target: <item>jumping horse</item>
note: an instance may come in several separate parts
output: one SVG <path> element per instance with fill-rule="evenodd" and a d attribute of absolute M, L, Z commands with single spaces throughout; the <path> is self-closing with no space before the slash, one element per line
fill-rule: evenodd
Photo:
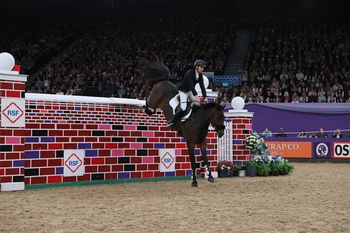
<path fill-rule="evenodd" d="M 186 140 L 188 152 L 190 157 L 192 174 L 192 187 L 197 187 L 198 185 L 196 178 L 196 167 L 194 151 L 197 144 L 199 144 L 202 157 L 208 178 L 208 181 L 213 183 L 214 179 L 209 168 L 208 159 L 206 152 L 207 142 L 206 138 L 208 131 L 209 124 L 213 127 L 219 137 L 223 137 L 225 128 L 224 123 L 225 117 L 223 111 L 225 107 L 213 102 L 212 102 L 198 106 L 194 105 L 192 108 L 190 105 L 183 115 L 188 116 L 187 120 L 181 119 L 177 120 L 172 129 L 175 130 Z M 166 119 L 167 120 L 171 119 L 175 111 L 171 103 L 175 101 L 178 94 L 178 89 L 173 83 L 169 81 L 170 74 L 169 69 L 165 66 L 163 62 L 158 59 L 156 60 L 158 61 L 148 62 L 143 65 L 143 73 L 148 80 L 162 80 L 155 84 L 146 99 L 146 104 L 144 107 L 144 112 L 150 115 L 155 113 L 157 108 L 161 109 Z"/>

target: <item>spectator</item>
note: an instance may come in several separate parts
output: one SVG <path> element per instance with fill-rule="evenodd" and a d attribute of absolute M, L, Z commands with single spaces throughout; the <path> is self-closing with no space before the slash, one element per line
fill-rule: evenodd
<path fill-rule="evenodd" d="M 267 138 L 268 137 L 272 137 L 272 133 L 267 126 L 264 131 L 262 133 L 262 137 Z"/>
<path fill-rule="evenodd" d="M 295 76 L 299 83 L 300 83 L 300 80 L 301 82 L 304 78 L 304 75 L 302 71 L 300 70 L 302 69 L 298 69 L 297 74 Z"/>
<path fill-rule="evenodd" d="M 324 128 L 320 128 L 320 131 L 316 134 L 317 138 L 328 138 L 328 134 L 322 129 Z"/>
<path fill-rule="evenodd" d="M 319 91 L 318 93 L 318 97 L 317 101 L 318 103 L 325 102 L 326 102 L 326 98 L 323 94 L 323 92 Z"/>
<path fill-rule="evenodd" d="M 60 88 L 56 94 L 57 95 L 64 95 L 64 93 Z"/>
<path fill-rule="evenodd" d="M 314 132 L 312 132 L 309 137 L 310 138 L 317 138 L 316 133 Z"/>
<path fill-rule="evenodd" d="M 41 87 L 43 86 L 43 82 L 42 82 L 41 78 L 37 78 L 39 79 L 35 82 L 35 87 L 38 87 L 36 88 Z"/>
<path fill-rule="evenodd" d="M 118 96 L 119 98 L 123 98 L 125 96 L 126 92 L 123 85 L 120 85 L 120 89 L 118 91 Z"/>
<path fill-rule="evenodd" d="M 291 103 L 300 103 L 298 99 L 298 97 L 293 97 L 293 101 L 292 99 Z"/>
<path fill-rule="evenodd" d="M 280 128 L 278 134 L 277 132 L 276 137 L 287 137 L 286 132 L 285 134 L 283 128 Z"/>
<path fill-rule="evenodd" d="M 301 130 L 297 136 L 297 138 L 306 138 L 307 137 L 305 131 L 303 130 Z"/>
<path fill-rule="evenodd" d="M 340 129 L 337 129 L 334 131 L 333 138 L 342 138 L 343 137 L 341 132 Z"/>

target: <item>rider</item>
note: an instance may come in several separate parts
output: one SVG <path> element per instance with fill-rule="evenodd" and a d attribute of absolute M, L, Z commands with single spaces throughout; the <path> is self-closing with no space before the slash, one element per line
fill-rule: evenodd
<path fill-rule="evenodd" d="M 168 128 L 169 126 L 172 130 L 172 126 L 183 112 L 186 110 L 187 103 L 187 99 L 190 98 L 191 101 L 196 103 L 196 105 L 199 105 L 200 99 L 195 89 L 195 84 L 199 83 L 204 100 L 205 103 L 209 102 L 208 101 L 206 97 L 206 90 L 204 86 L 202 73 L 204 69 L 206 63 L 202 60 L 196 60 L 194 64 L 194 69 L 191 69 L 186 72 L 183 79 L 181 83 L 178 87 L 180 100 L 180 107 L 176 112 L 173 117 L 173 118 L 168 121 Z"/>

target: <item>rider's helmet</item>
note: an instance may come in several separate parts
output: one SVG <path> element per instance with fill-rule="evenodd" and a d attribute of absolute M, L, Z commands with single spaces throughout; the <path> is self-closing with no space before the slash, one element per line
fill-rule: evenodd
<path fill-rule="evenodd" d="M 199 66 L 201 66 L 206 67 L 205 62 L 202 60 L 196 60 L 194 63 L 194 67 Z"/>

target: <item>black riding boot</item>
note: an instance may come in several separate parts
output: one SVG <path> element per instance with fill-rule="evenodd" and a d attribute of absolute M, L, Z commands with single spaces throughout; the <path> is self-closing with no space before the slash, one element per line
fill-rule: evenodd
<path fill-rule="evenodd" d="M 173 119 L 171 119 L 167 122 L 168 124 L 168 126 L 171 130 L 172 128 L 172 127 L 175 122 L 180 116 L 184 111 L 180 108 L 179 108 L 172 118 Z"/>

